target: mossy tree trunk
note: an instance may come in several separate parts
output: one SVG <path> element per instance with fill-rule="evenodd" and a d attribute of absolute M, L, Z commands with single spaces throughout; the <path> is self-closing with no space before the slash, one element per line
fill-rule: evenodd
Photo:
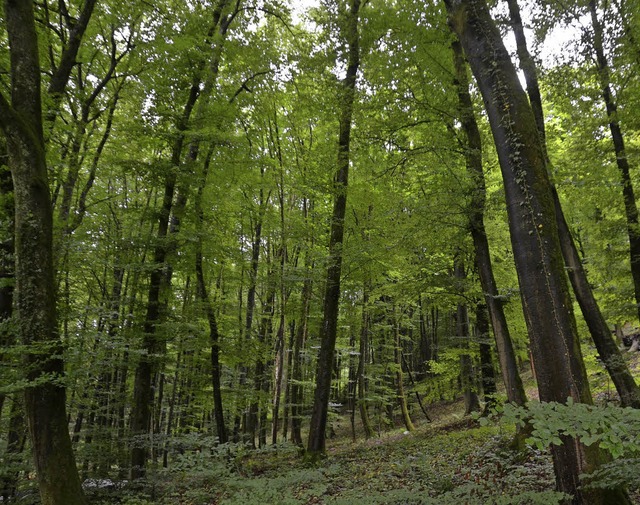
<path fill-rule="evenodd" d="M 622 355 L 613 338 L 609 327 L 596 300 L 562 208 L 556 188 L 552 185 L 552 190 L 561 247 L 569 279 L 574 293 L 597 350 L 614 384 L 624 406 L 640 407 L 640 391 Z M 535 62 L 528 49 L 523 25 L 517 0 L 508 0 L 511 22 L 515 35 L 520 66 L 525 77 L 529 99 L 535 118 L 545 158 L 549 162 L 546 140 L 543 107 Z M 624 143 L 618 127 L 619 141 L 615 145 L 621 145 L 624 155 Z M 620 169 L 622 174 L 629 175 L 627 163 L 625 172 L 624 163 Z M 636 207 L 633 195 L 633 188 L 629 186 L 633 202 L 632 207 Z M 593 26 L 601 30 L 596 17 Z M 598 55 L 602 54 L 601 39 L 595 39 L 600 41 Z M 603 95 L 611 99 L 610 91 Z M 600 64 L 606 65 L 606 61 L 599 60 Z"/>
<path fill-rule="evenodd" d="M 5 23 L 9 39 L 11 63 L 11 103 L 0 94 L 0 126 L 6 137 L 15 196 L 15 237 L 16 317 L 19 338 L 26 347 L 25 365 L 27 378 L 31 383 L 25 391 L 25 407 L 41 498 L 43 505 L 70 505 L 86 503 L 82 490 L 67 426 L 65 388 L 63 384 L 64 367 L 62 358 L 63 350 L 58 335 L 52 239 L 53 227 L 52 213 L 47 171 L 42 117 L 38 45 L 32 1 L 6 0 L 5 5 Z"/>

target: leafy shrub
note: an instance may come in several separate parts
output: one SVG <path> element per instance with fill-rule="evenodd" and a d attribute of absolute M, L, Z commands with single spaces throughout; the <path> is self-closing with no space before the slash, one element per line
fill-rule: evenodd
<path fill-rule="evenodd" d="M 613 406 L 596 406 L 573 402 L 569 397 L 566 404 L 554 402 L 529 402 L 526 407 L 519 407 L 509 404 L 497 408 L 497 412 L 502 414 L 502 422 L 524 427 L 528 421 L 533 429 L 526 442 L 542 450 L 552 445 L 561 445 L 563 437 L 579 438 L 581 442 L 588 446 L 598 444 L 601 449 L 608 451 L 613 461 L 604 465 L 592 474 L 582 476 L 585 484 L 592 487 L 608 488 L 622 485 L 639 489 L 640 463 L 640 410 Z M 482 424 L 489 421 L 480 419 Z"/>

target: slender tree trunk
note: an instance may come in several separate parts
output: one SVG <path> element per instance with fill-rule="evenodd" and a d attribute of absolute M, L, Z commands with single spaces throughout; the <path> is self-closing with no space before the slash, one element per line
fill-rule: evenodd
<path fill-rule="evenodd" d="M 158 368 L 158 363 L 154 356 L 161 350 L 156 331 L 156 325 L 160 322 L 161 312 L 161 292 L 166 279 L 165 272 L 168 249 L 167 239 L 177 176 L 176 171 L 172 170 L 166 179 L 162 204 L 159 214 L 157 235 L 153 260 L 154 266 L 150 278 L 146 312 L 143 333 L 142 351 L 135 373 L 132 411 L 131 416 L 131 433 L 134 438 L 131 453 L 131 461 L 130 478 L 136 479 L 144 476 L 148 451 L 144 438 L 151 428 L 151 423 L 153 396 L 153 378 Z M 184 141 L 184 132 L 199 94 L 200 81 L 196 78 L 193 84 L 178 127 L 180 132 L 172 148 L 172 165 L 177 168 L 180 163 Z"/>
<path fill-rule="evenodd" d="M 11 104 L 0 93 L 0 127 L 6 136 L 15 197 L 16 310 L 18 334 L 26 349 L 25 364 L 27 380 L 35 382 L 25 392 L 25 408 L 42 503 L 46 505 L 70 505 L 86 503 L 81 487 L 67 426 L 66 393 L 63 383 L 64 367 L 62 359 L 62 346 L 57 333 L 57 319 L 52 237 L 53 225 L 42 120 L 38 44 L 32 1 L 5 0 L 4 15 L 10 45 L 11 67 Z"/>
<path fill-rule="evenodd" d="M 625 148 L 625 144 L 618 116 L 617 106 L 610 86 L 610 70 L 607 59 L 604 53 L 603 40 L 603 28 L 598 18 L 596 0 L 589 0 L 589 7 L 593 30 L 593 45 L 596 55 L 597 68 L 600 81 L 602 95 L 604 100 L 618 168 L 620 172 L 629 244 L 631 272 L 633 280 L 635 298 L 640 319 L 640 230 L 638 210 L 631 176 L 629 163 Z"/>
<path fill-rule="evenodd" d="M 307 263 L 309 260 L 305 257 L 305 265 L 306 273 L 303 285 L 301 297 L 301 309 L 293 349 L 293 365 L 291 375 L 292 380 L 291 391 L 291 434 L 293 443 L 302 448 L 303 442 L 301 433 L 304 396 L 304 392 L 302 384 L 303 378 L 303 352 L 307 335 L 309 315 L 313 283 L 311 275 L 314 268 L 313 262 Z M 305 204 L 305 213 L 308 210 Z"/>
<path fill-rule="evenodd" d="M 492 407 L 496 405 L 496 392 L 497 394 L 495 371 L 492 358 L 491 347 L 489 337 L 489 322 L 486 305 L 483 303 L 476 304 L 476 320 L 475 333 L 479 348 L 480 361 L 482 385 L 482 390 L 485 401 L 484 412 L 488 413 Z"/>
<path fill-rule="evenodd" d="M 172 384 L 172 390 L 169 402 L 169 409 L 166 426 L 166 439 L 163 452 L 163 460 L 162 464 L 163 468 L 167 468 L 168 466 L 169 440 L 172 434 L 175 416 L 175 410 L 177 398 L 179 375 L 181 366 L 182 350 L 182 338 L 178 345 L 175 368 Z"/>
<path fill-rule="evenodd" d="M 511 239 L 521 291 L 521 296 L 536 370 L 541 401 L 565 402 L 569 396 L 576 402 L 592 403 L 592 401 L 573 316 L 560 245 L 550 182 L 535 119 L 527 97 L 519 82 L 516 71 L 484 0 L 445 0 L 451 23 L 459 36 L 483 97 L 499 157 L 505 187 Z M 575 504 L 630 503 L 622 489 L 586 490 L 579 487 L 579 475 L 594 470 L 600 462 L 601 454 L 597 446 L 586 447 L 577 440 L 566 438 L 563 445 L 551 447 L 558 489 L 571 494 Z"/>
<path fill-rule="evenodd" d="M 456 338 L 460 340 L 460 347 L 464 350 L 460 356 L 460 382 L 463 392 L 465 407 L 465 415 L 469 415 L 473 412 L 480 411 L 479 399 L 477 391 L 477 382 L 471 355 L 468 353 L 470 345 L 470 333 L 468 311 L 466 303 L 458 303 L 455 316 L 455 332 Z M 458 253 L 454 261 L 454 275 L 463 290 L 462 282 L 466 277 L 463 263 Z M 459 294 L 464 295 L 464 291 Z"/>
<path fill-rule="evenodd" d="M 284 402 L 283 414 L 282 433 L 282 437 L 284 441 L 288 441 L 290 415 L 291 411 L 291 402 L 292 382 L 290 378 L 292 375 L 294 354 L 293 350 L 296 332 L 296 328 L 295 319 L 289 324 L 290 337 L 288 343 L 286 355 L 286 369 L 287 371 L 283 379 L 285 385 Z"/>
<path fill-rule="evenodd" d="M 472 101 L 469 92 L 469 81 L 460 43 L 456 40 L 452 45 L 454 57 L 455 77 L 462 125 L 466 136 L 465 157 L 467 170 L 475 184 L 469 208 L 469 224 L 474 246 L 475 259 L 485 300 L 489 311 L 508 401 L 523 406 L 527 400 L 524 388 L 518 370 L 516 357 L 503 306 L 503 300 L 500 298 L 492 267 L 490 251 L 484 224 L 484 212 L 486 200 L 486 193 L 482 159 L 482 146 L 480 132 L 474 115 Z"/>
<path fill-rule="evenodd" d="M 403 361 L 401 337 L 398 318 L 395 313 L 396 310 L 394 306 L 393 328 L 394 336 L 394 359 L 396 367 L 396 377 L 397 397 L 401 412 L 404 425 L 408 431 L 414 431 L 415 429 L 409 413 L 404 386 Z"/>
<path fill-rule="evenodd" d="M 369 300 L 369 292 L 370 290 L 369 283 L 365 281 L 363 293 L 362 324 L 360 335 L 358 368 L 357 373 L 357 388 L 359 411 L 366 440 L 374 436 L 374 430 L 370 419 L 367 401 L 367 387 L 366 366 L 368 362 L 369 350 L 370 317 Z"/>
<path fill-rule="evenodd" d="M 207 77 L 203 82 L 202 75 L 204 64 L 200 65 L 194 77 L 184 109 L 177 125 L 178 133 L 171 152 L 171 163 L 174 168 L 166 178 L 163 200 L 158 219 L 157 241 L 154 252 L 154 268 L 151 272 L 147 303 L 147 309 L 143 330 L 144 334 L 141 354 L 135 374 L 131 429 L 134 440 L 131 455 L 131 478 L 136 479 L 144 476 L 148 450 L 141 438 L 150 431 L 153 399 L 153 378 L 158 372 L 158 362 L 153 356 L 162 351 L 163 346 L 156 334 L 156 327 L 161 319 L 161 293 L 164 287 L 171 279 L 171 268 L 166 262 L 171 248 L 167 241 L 170 229 L 172 210 L 177 219 L 186 204 L 186 193 L 179 194 L 174 205 L 174 196 L 177 180 L 177 169 L 182 161 L 185 136 L 195 105 L 201 95 L 203 99 L 196 115 L 196 122 L 202 117 L 206 102 L 210 96 L 218 74 L 218 68 L 224 40 L 230 23 L 234 16 L 222 16 L 229 0 L 218 0 L 213 10 L 213 23 L 205 38 L 207 45 L 213 46 Z M 190 145 L 187 159 L 189 164 L 194 163 L 198 157 L 199 143 L 195 142 Z M 173 232 L 177 232 L 178 226 L 176 221 Z M 215 33 L 218 38 L 212 42 Z"/>
<path fill-rule="evenodd" d="M 348 46 L 347 74 L 342 84 L 342 92 L 339 103 L 340 111 L 340 125 L 337 170 L 335 185 L 334 205 L 331 226 L 329 248 L 329 261 L 324 299 L 324 308 L 322 325 L 320 331 L 321 347 L 318 355 L 314 401 L 307 448 L 307 454 L 310 459 L 316 459 L 324 455 L 328 409 L 335 346 L 337 335 L 337 325 L 339 305 L 342 258 L 342 248 L 346 208 L 352 114 L 356 87 L 356 81 L 360 59 L 358 24 L 360 0 L 350 0 L 346 23 L 345 36 Z"/>
<path fill-rule="evenodd" d="M 211 347 L 210 357 L 211 363 L 211 377 L 213 389 L 214 409 L 214 415 L 217 435 L 220 443 L 228 442 L 227 430 L 225 424 L 221 385 L 220 344 L 220 337 L 215 312 L 209 297 L 203 266 L 203 254 L 202 247 L 204 231 L 204 213 L 202 205 L 202 200 L 212 154 L 210 150 L 205 161 L 196 197 L 195 205 L 197 228 L 197 238 L 195 260 L 195 266 L 197 281 L 197 292 L 205 310 L 209 327 L 209 336 Z"/>
<path fill-rule="evenodd" d="M 24 401 L 17 393 L 13 395 L 11 407 L 9 415 L 6 447 L 3 459 L 5 467 L 4 477 L 0 479 L 0 496 L 6 502 L 11 503 L 16 491 L 19 477 L 19 471 L 12 467 L 20 462 L 26 441 L 27 436 L 26 421 L 24 417 Z"/>
<path fill-rule="evenodd" d="M 283 299 L 282 302 L 281 311 L 276 340 L 275 360 L 276 364 L 275 374 L 274 393 L 272 416 L 273 421 L 272 436 L 272 444 L 276 445 L 279 427 L 279 416 L 282 388 L 282 384 L 285 373 L 284 367 L 285 363 L 284 357 L 285 355 L 285 304 Z M 281 299 L 284 294 L 283 290 L 281 290 Z"/>

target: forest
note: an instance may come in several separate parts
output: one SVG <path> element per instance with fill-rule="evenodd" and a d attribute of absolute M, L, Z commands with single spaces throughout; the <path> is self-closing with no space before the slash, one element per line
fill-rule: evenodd
<path fill-rule="evenodd" d="M 0 503 L 59 505 L 113 504 L 545 504 L 628 505 L 640 502 L 640 225 L 635 193 L 640 183 L 640 9 L 639 0 L 458 0 L 3 0 L 0 10 Z"/>

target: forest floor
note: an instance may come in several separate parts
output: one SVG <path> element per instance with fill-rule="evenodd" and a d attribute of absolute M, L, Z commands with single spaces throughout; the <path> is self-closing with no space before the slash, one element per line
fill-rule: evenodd
<path fill-rule="evenodd" d="M 297 447 L 285 443 L 253 451 L 237 446 L 214 449 L 203 439 L 194 439 L 168 470 L 150 470 L 146 490 L 135 492 L 128 488 L 100 492 L 92 497 L 92 503 L 122 503 L 128 505 L 169 504 L 192 505 L 236 504 L 241 505 L 346 504 L 415 504 L 462 505 L 551 504 L 559 502 L 559 494 L 554 491 L 553 470 L 549 453 L 528 446 L 523 452 L 515 452 L 508 448 L 514 433 L 513 428 L 497 423 L 482 426 L 474 419 L 462 416 L 463 405 L 458 401 L 428 406 L 432 422 L 417 418 L 416 429 L 410 433 L 400 427 L 379 432 L 373 439 L 353 441 L 349 416 L 333 414 L 331 419 L 336 435 L 327 441 L 327 457 L 315 465 L 305 465 Z M 595 396 L 606 400 L 608 386 L 604 382 Z M 640 504 L 640 493 L 632 489 L 634 503 Z M 634 369 L 640 367 L 640 353 L 633 360 Z"/>

